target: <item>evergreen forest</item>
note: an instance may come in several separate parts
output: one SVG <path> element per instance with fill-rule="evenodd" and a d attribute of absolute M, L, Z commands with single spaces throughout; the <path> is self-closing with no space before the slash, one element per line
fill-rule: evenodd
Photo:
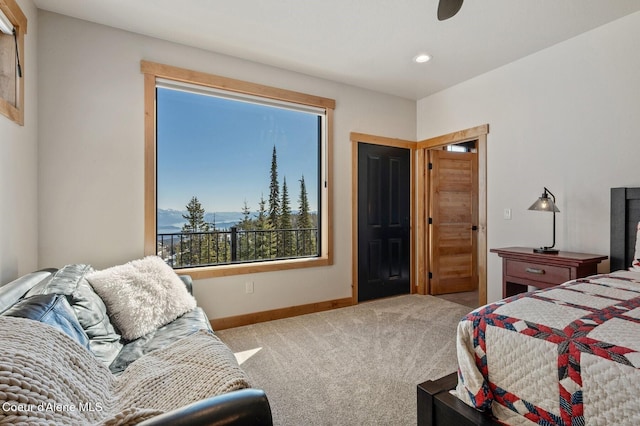
<path fill-rule="evenodd" d="M 241 263 L 301 257 L 318 256 L 318 240 L 317 213 L 310 212 L 309 199 L 303 175 L 299 180 L 299 195 L 296 213 L 292 209 L 286 177 L 279 183 L 276 146 L 273 146 L 269 179 L 269 192 L 268 201 L 261 195 L 257 210 L 252 217 L 250 206 L 245 199 L 242 209 L 242 219 L 229 229 L 217 229 L 216 225 L 205 221 L 206 212 L 197 196 L 193 195 L 186 205 L 186 213 L 182 216 L 186 221 L 179 234 L 157 234 L 158 253 L 174 268 L 235 263 Z"/>

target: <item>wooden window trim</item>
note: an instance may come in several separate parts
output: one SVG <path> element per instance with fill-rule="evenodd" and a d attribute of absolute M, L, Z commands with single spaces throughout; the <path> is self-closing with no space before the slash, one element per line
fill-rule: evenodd
<path fill-rule="evenodd" d="M 25 57 L 24 50 L 24 36 L 27 32 L 27 19 L 18 5 L 15 0 L 0 0 L 0 9 L 13 25 L 15 28 L 18 45 L 18 53 L 20 56 L 20 62 L 22 69 L 22 78 L 16 76 L 16 106 L 4 99 L 0 98 L 0 113 L 20 125 L 24 125 L 24 90 L 25 68 L 24 61 Z"/>
<path fill-rule="evenodd" d="M 332 178 L 333 112 L 335 108 L 335 101 L 330 99 L 210 74 L 142 60 L 141 71 L 144 75 L 144 86 L 145 176 L 144 252 L 146 256 L 156 254 L 156 98 L 155 92 L 156 79 L 162 78 L 236 92 L 323 108 L 326 112 L 326 183 L 326 199 L 322 208 L 324 214 L 322 252 L 319 257 L 272 261 L 256 263 L 179 269 L 197 279 L 313 267 L 333 265 Z"/>

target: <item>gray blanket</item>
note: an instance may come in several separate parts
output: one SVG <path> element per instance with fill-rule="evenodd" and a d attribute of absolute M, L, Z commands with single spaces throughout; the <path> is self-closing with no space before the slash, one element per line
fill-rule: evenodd
<path fill-rule="evenodd" d="M 116 377 L 86 349 L 65 334 L 50 326 L 32 320 L 0 316 L 0 424 L 25 425 L 78 424 L 129 425 L 205 398 L 248 387 L 249 383 L 245 374 L 239 367 L 232 353 L 216 336 L 207 331 L 201 331 L 142 357 L 129 366 L 123 374 Z"/>

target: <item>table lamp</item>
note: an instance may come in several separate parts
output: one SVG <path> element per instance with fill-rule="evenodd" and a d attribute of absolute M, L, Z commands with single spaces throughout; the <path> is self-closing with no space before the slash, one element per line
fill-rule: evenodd
<path fill-rule="evenodd" d="M 544 191 L 542 195 L 529 207 L 529 210 L 553 212 L 553 245 L 546 247 L 535 248 L 533 251 L 536 253 L 553 254 L 557 254 L 560 250 L 555 249 L 556 223 L 555 213 L 560 212 L 556 205 L 555 200 L 555 196 L 544 186 Z"/>

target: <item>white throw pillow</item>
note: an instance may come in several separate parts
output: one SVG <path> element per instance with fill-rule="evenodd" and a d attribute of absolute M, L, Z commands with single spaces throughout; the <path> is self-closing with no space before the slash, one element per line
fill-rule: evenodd
<path fill-rule="evenodd" d="M 128 340 L 134 340 L 170 322 L 196 307 L 196 301 L 189 293 L 184 284 L 170 266 L 157 256 L 149 256 L 144 258 L 88 274 L 86 278 L 104 302 L 111 320 L 121 332 L 122 337 Z"/>

